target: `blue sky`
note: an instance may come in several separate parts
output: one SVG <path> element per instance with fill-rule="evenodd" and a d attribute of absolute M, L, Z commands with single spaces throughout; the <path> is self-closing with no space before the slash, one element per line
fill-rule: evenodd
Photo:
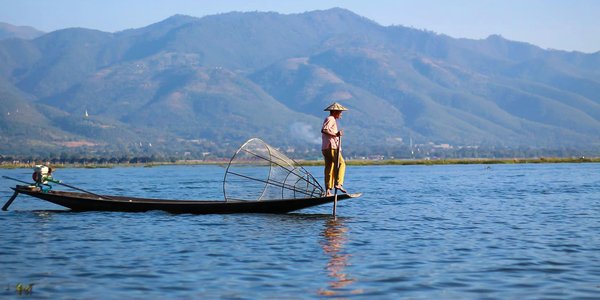
<path fill-rule="evenodd" d="M 44 31 L 50 31 L 71 27 L 82 27 L 111 32 L 132 28 L 139 28 L 162 20 L 175 14 L 183 14 L 197 17 L 233 11 L 273 11 L 286 14 L 338 7 L 345 8 L 385 26 L 392 25 L 399 25 L 428 30 L 458 38 L 482 39 L 492 34 L 499 34 L 508 39 L 526 42 L 542 47 L 570 51 L 575 50 L 589 53 L 600 51 L 600 1 L 596 0 L 370 0 L 366 1 L 302 0 L 293 1 L 277 0 L 223 0 L 217 1 L 195 0 L 0 0 L 0 21 L 16 25 L 28 25 Z"/>

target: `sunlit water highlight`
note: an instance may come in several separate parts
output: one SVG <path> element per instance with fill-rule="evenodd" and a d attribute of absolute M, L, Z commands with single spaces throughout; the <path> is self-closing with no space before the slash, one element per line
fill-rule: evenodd
<path fill-rule="evenodd" d="M 35 284 L 29 298 L 107 299 L 198 298 L 254 299 L 259 298 L 292 299 L 317 298 L 505 299 L 526 298 L 562 299 L 600 298 L 600 164 L 537 164 L 533 165 L 373 166 L 348 168 L 346 187 L 352 192 L 365 192 L 362 198 L 338 203 L 338 219 L 331 218 L 331 206 L 322 206 L 287 215 L 176 215 L 158 211 L 142 213 L 95 212 L 73 213 L 51 204 L 21 194 L 7 212 L 0 212 L 0 298 L 20 298 L 15 289 L 16 284 Z M 196 199 L 222 199 L 223 168 L 219 166 L 168 166 L 150 168 L 60 169 L 54 175 L 69 184 L 99 193 L 161 198 Z M 0 199 L 3 204 L 11 195 L 14 182 L 0 178 Z M 0 174 L 27 180 L 31 170 L 0 170 Z M 321 167 L 310 167 L 309 171 L 321 179 Z"/>

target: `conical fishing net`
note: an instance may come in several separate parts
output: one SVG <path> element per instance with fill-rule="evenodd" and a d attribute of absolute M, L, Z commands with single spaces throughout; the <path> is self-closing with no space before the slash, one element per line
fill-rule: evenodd
<path fill-rule="evenodd" d="M 320 197 L 323 193 L 322 187 L 309 172 L 279 151 L 258 138 L 254 138 L 249 140 L 240 147 L 232 158 L 225 173 L 223 188 L 225 200 L 239 200 L 252 201 Z"/>

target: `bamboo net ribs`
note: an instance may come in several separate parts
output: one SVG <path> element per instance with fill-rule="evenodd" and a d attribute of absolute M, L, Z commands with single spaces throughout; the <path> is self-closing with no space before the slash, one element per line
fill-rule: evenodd
<path fill-rule="evenodd" d="M 225 200 L 252 201 L 322 197 L 323 189 L 316 179 L 305 169 L 276 149 L 258 138 L 254 138 L 249 140 L 240 147 L 233 156 L 226 170 L 223 185 Z"/>

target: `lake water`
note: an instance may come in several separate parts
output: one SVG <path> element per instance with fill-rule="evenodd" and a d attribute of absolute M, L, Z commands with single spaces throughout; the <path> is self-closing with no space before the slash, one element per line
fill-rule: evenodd
<path fill-rule="evenodd" d="M 370 299 L 551 299 L 600 298 L 600 164 L 525 164 L 515 165 L 386 166 L 348 167 L 346 187 L 350 192 L 364 192 L 363 197 L 338 203 L 338 218 L 332 218 L 330 204 L 285 215 L 209 215 L 171 214 L 157 211 L 144 213 L 92 212 L 74 213 L 40 200 L 20 195 L 7 212 L 0 212 L 0 298 L 101 299 L 198 299 L 202 298 L 243 299 L 268 298 L 273 299 L 347 298 Z M 162 198 L 197 199 L 222 199 L 222 179 L 225 168 L 218 166 L 165 166 L 152 168 L 60 169 L 53 175 L 66 183 L 99 193 Z M 3 204 L 12 194 L 13 181 L 0 178 L 0 199 Z M 0 170 L 0 174 L 29 180 L 31 169 Z M 31 295 L 18 295 L 15 288 L 18 283 L 34 284 Z M 309 172 L 322 179 L 320 167 L 309 167 Z"/>

